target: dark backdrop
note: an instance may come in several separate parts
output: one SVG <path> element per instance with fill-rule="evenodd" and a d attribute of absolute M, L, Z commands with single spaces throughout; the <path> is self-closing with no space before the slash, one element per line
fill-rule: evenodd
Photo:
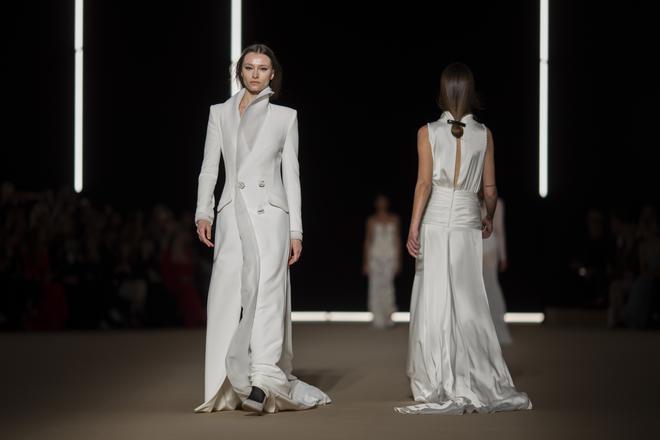
<path fill-rule="evenodd" d="M 263 42 L 274 48 L 284 67 L 284 92 L 278 102 L 299 109 L 305 240 L 304 258 L 293 271 L 295 309 L 364 309 L 366 283 L 360 273 L 364 220 L 378 191 L 386 193 L 407 226 L 416 171 L 416 129 L 441 115 L 435 104 L 439 74 L 445 65 L 457 59 L 471 65 L 486 109 L 478 115 L 491 129 L 495 138 L 498 188 L 506 202 L 510 268 L 503 281 L 510 310 L 534 310 L 553 302 L 570 248 L 584 228 L 584 212 L 590 206 L 636 208 L 643 200 L 657 201 L 655 148 L 659 147 L 652 117 L 657 89 L 650 12 L 640 3 L 615 4 L 551 1 L 550 92 L 550 197 L 538 197 L 538 2 L 383 2 L 358 7 L 359 2 L 278 2 L 248 0 L 244 2 L 244 43 Z M 164 203 L 179 211 L 189 211 L 192 219 L 209 105 L 228 98 L 230 1 L 136 2 L 85 2 L 85 195 L 96 201 L 133 209 Z M 73 103 L 73 2 L 46 1 L 6 7 L 2 64 L 5 114 L 0 162 L 1 180 L 10 180 L 23 190 L 72 185 Z M 398 282 L 398 305 L 407 309 L 412 278 L 412 259 L 408 258 Z"/>

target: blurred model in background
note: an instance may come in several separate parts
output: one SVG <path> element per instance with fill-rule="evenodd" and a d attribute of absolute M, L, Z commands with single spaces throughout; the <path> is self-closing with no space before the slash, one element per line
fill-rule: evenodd
<path fill-rule="evenodd" d="M 363 272 L 368 278 L 368 309 L 374 315 L 373 325 L 378 328 L 392 327 L 393 323 L 391 316 L 396 310 L 395 289 L 394 280 L 396 275 L 400 272 L 401 262 L 400 221 L 398 216 L 389 211 L 389 199 L 383 195 L 379 195 L 375 201 L 375 213 L 366 220 L 366 234 L 364 246 L 364 255 Z"/>
<path fill-rule="evenodd" d="M 493 219 L 493 231 L 490 237 L 483 240 L 483 271 L 484 283 L 489 303 L 491 315 L 500 344 L 510 344 L 512 339 L 504 318 L 506 311 L 506 305 L 504 296 L 498 278 L 498 272 L 504 272 L 507 268 L 506 238 L 505 234 L 504 213 L 504 203 L 502 199 L 498 197 L 497 204 Z M 485 203 L 482 203 L 482 218 L 487 215 Z"/>

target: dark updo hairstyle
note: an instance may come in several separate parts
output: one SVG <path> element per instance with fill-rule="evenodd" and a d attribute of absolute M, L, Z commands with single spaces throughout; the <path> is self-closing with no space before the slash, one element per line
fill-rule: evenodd
<path fill-rule="evenodd" d="M 457 138 L 461 138 L 463 134 L 463 128 L 465 124 L 460 122 L 462 117 L 481 107 L 475 88 L 475 83 L 473 75 L 469 67 L 462 63 L 455 62 L 447 66 L 442 72 L 440 82 L 440 93 L 438 99 L 438 104 L 442 110 L 449 111 L 455 119 L 447 121 L 452 125 L 451 132 Z"/>
<path fill-rule="evenodd" d="M 274 93 L 273 96 L 277 96 L 281 90 L 282 80 L 282 69 L 277 59 L 273 50 L 264 44 L 253 44 L 246 47 L 242 52 L 235 66 L 235 79 L 239 82 L 242 87 L 245 87 L 241 73 L 245 56 L 249 53 L 263 54 L 270 58 L 275 77 L 270 82 L 270 86 Z"/>

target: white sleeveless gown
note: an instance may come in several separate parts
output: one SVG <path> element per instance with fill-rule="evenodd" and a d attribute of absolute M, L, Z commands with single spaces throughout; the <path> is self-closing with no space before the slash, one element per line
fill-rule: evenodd
<path fill-rule="evenodd" d="M 491 317 L 482 274 L 482 245 L 480 208 L 477 193 L 480 187 L 487 142 L 487 129 L 470 115 L 464 116 L 462 120 L 466 125 L 461 142 L 461 162 L 457 186 L 453 187 L 454 170 L 456 158 L 456 142 L 447 119 L 454 119 L 449 112 L 444 112 L 440 119 L 428 125 L 433 157 L 433 187 L 420 229 L 420 255 L 417 259 L 411 302 L 411 316 L 407 370 L 414 399 L 420 404 L 395 408 L 398 412 L 406 414 L 456 414 L 531 409 L 532 405 L 526 394 L 516 390 L 503 358 Z"/>
<path fill-rule="evenodd" d="M 398 259 L 397 236 L 396 238 L 397 229 L 395 223 L 391 222 L 374 222 L 373 239 L 369 250 L 368 273 L 368 307 L 374 316 L 373 325 L 378 328 L 383 328 L 391 325 L 391 314 L 396 311 L 395 292 L 394 280 Z"/>

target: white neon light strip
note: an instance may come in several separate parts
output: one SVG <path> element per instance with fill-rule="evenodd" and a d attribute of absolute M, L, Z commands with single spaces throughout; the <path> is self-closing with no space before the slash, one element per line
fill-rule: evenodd
<path fill-rule="evenodd" d="M 325 311 L 295 312 L 291 312 L 292 321 L 297 322 L 373 322 L 373 315 L 371 312 L 339 312 Z M 510 323 L 541 324 L 544 320 L 544 313 L 506 313 L 504 317 L 505 322 Z M 410 322 L 410 312 L 395 312 L 391 317 L 394 322 L 403 323 Z"/>
<path fill-rule="evenodd" d="M 231 5 L 231 60 L 230 71 L 231 95 L 233 95 L 241 88 L 233 78 L 234 68 L 240 56 L 242 49 L 242 0 L 232 0 Z"/>
<path fill-rule="evenodd" d="M 544 322 L 545 317 L 544 313 L 505 313 L 504 320 L 508 323 L 518 323 L 535 324 L 539 324 Z"/>
<path fill-rule="evenodd" d="M 74 43 L 75 58 L 74 101 L 74 188 L 76 192 L 81 192 L 83 188 L 83 0 L 75 0 L 75 20 Z"/>
<path fill-rule="evenodd" d="M 330 311 L 298 312 L 293 311 L 291 315 L 294 322 L 371 322 L 373 319 L 373 314 L 370 312 L 334 312 Z"/>
<path fill-rule="evenodd" d="M 406 323 L 410 321 L 410 312 L 396 312 L 391 315 L 391 317 L 392 321 Z"/>
<path fill-rule="evenodd" d="M 549 0 L 540 0 L 540 36 L 539 79 L 539 196 L 546 197 L 548 193 L 548 75 L 549 53 Z"/>

